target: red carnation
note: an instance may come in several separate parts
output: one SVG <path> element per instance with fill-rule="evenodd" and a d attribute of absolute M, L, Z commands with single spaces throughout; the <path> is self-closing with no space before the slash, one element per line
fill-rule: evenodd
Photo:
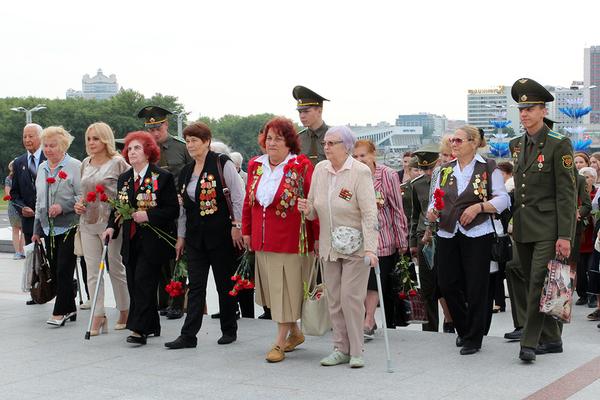
<path fill-rule="evenodd" d="M 53 177 L 48 177 L 46 180 L 48 184 L 54 184 L 56 181 L 57 180 Z"/>
<path fill-rule="evenodd" d="M 96 186 L 96 191 L 97 193 L 101 193 L 101 194 L 105 192 L 105 189 L 103 185 L 99 184 L 97 185 Z"/>
<path fill-rule="evenodd" d="M 90 203 L 96 201 L 96 193 L 94 192 L 88 192 L 86 196 L 86 202 Z"/>
<path fill-rule="evenodd" d="M 408 293 L 409 296 L 412 297 L 416 296 L 417 295 L 417 291 L 415 289 L 411 289 Z"/>
<path fill-rule="evenodd" d="M 5 195 L 3 198 L 4 201 L 9 201 L 11 200 L 11 196 L 9 195 Z"/>
<path fill-rule="evenodd" d="M 232 275 L 230 279 L 233 281 L 237 281 L 238 277 L 237 275 Z"/>
<path fill-rule="evenodd" d="M 399 293 L 399 298 L 405 300 L 403 299 L 407 299 L 408 295 L 407 297 L 407 294 L 403 291 Z"/>
<path fill-rule="evenodd" d="M 108 200 L 108 195 L 107 197 L 106 193 L 102 192 L 101 194 L 100 192 L 100 201 L 103 202 L 107 202 Z"/>
<path fill-rule="evenodd" d="M 237 291 L 233 290 L 231 290 L 230 292 L 229 290 L 229 295 L 231 296 L 235 296 L 237 295 Z"/>
<path fill-rule="evenodd" d="M 58 174 L 58 176 L 59 178 L 64 180 L 65 179 L 68 177 L 67 173 L 62 170 L 60 170 Z"/>

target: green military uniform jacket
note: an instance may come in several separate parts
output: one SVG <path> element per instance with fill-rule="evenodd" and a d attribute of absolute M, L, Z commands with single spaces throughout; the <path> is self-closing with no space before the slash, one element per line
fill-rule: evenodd
<path fill-rule="evenodd" d="M 185 143 L 180 139 L 169 135 L 167 140 L 159 145 L 161 153 L 159 164 L 160 167 L 170 172 L 174 175 L 176 187 L 180 172 L 184 166 L 192 161 L 192 159 L 187 150 Z"/>
<path fill-rule="evenodd" d="M 319 128 L 314 131 L 309 128 L 303 130 L 299 133 L 299 137 L 301 148 L 301 153 L 306 155 L 314 165 L 321 161 L 325 160 L 326 158 L 323 147 L 321 143 L 324 139 L 325 133 L 329 128 L 324 122 Z M 313 140 L 316 141 L 317 154 L 311 154 L 311 145 Z"/>
<path fill-rule="evenodd" d="M 424 174 L 411 181 L 412 189 L 412 206 L 410 224 L 410 234 L 409 247 L 418 247 L 418 238 L 423 236 L 426 228 L 425 224 L 427 209 L 428 209 L 431 178 L 428 174 Z"/>
<path fill-rule="evenodd" d="M 407 226 L 410 226 L 411 222 L 412 210 L 412 186 L 411 181 L 408 181 L 400 185 L 403 205 L 403 210 L 405 214 L 407 222 Z"/>
<path fill-rule="evenodd" d="M 527 134 L 512 140 L 509 145 L 514 162 L 515 200 L 513 218 L 513 237 L 516 242 L 528 243 L 542 241 L 555 241 L 560 238 L 569 240 L 573 238 L 576 216 L 576 192 L 572 146 L 569 138 L 550 130 L 545 124 L 538 134 L 537 142 L 530 156 L 526 155 Z"/>

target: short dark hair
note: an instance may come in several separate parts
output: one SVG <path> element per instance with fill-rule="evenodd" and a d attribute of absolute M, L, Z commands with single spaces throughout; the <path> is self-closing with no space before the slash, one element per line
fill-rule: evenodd
<path fill-rule="evenodd" d="M 501 162 L 497 164 L 497 168 L 501 171 L 507 174 L 512 175 L 513 173 L 513 164 L 507 161 L 503 162 Z"/>
<path fill-rule="evenodd" d="M 412 157 L 413 155 L 414 154 L 410 151 L 407 151 L 403 153 L 403 158 L 408 157 Z"/>
<path fill-rule="evenodd" d="M 183 131 L 183 137 L 185 138 L 191 136 L 198 138 L 204 142 L 208 141 L 212 139 L 212 133 L 209 127 L 205 123 L 201 122 L 196 122 L 187 126 Z"/>

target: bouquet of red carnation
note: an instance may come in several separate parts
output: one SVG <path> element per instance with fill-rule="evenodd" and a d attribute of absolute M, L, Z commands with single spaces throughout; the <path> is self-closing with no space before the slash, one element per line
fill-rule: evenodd
<path fill-rule="evenodd" d="M 291 180 L 295 180 L 295 187 L 297 198 L 305 198 L 304 187 L 304 179 L 308 170 L 312 165 L 309 159 L 303 153 L 294 158 L 290 159 L 284 167 L 284 173 L 285 177 Z M 299 254 L 304 255 L 308 255 L 308 239 L 306 225 L 306 221 L 304 213 L 301 213 L 300 231 L 299 238 Z"/>
<path fill-rule="evenodd" d="M 442 189 L 438 188 L 434 191 L 433 195 L 434 199 L 434 209 L 438 211 L 440 211 L 444 209 L 445 205 L 443 197 L 444 197 L 445 193 Z"/>
<path fill-rule="evenodd" d="M 61 182 L 67 179 L 68 175 L 65 171 L 61 169 L 57 174 L 57 178 L 53 177 L 47 177 L 46 180 L 48 187 L 47 189 L 49 198 L 49 205 L 54 204 L 55 202 L 56 195 L 59 189 Z M 50 244 L 50 255 L 52 255 L 53 250 L 55 246 L 54 237 L 55 236 L 54 229 L 54 218 L 52 218 L 48 215 L 49 228 Z M 51 190 L 52 185 L 56 183 L 58 182 L 54 191 Z M 48 210 L 45 211 L 48 212 Z"/>
<path fill-rule="evenodd" d="M 185 292 L 185 284 L 188 276 L 187 261 L 187 257 L 185 253 L 177 261 L 174 270 L 170 283 L 165 286 L 165 289 L 170 296 L 174 298 L 183 295 Z"/>
<path fill-rule="evenodd" d="M 233 289 L 229 291 L 229 295 L 233 296 L 237 295 L 239 291 L 246 289 L 254 289 L 253 274 L 253 270 L 254 264 L 251 260 L 252 255 L 250 251 L 246 250 L 240 258 L 238 267 L 235 272 L 231 279 L 231 280 L 235 282 Z"/>
<path fill-rule="evenodd" d="M 5 195 L 3 198 L 4 201 L 10 201 L 12 199 L 10 195 Z"/>

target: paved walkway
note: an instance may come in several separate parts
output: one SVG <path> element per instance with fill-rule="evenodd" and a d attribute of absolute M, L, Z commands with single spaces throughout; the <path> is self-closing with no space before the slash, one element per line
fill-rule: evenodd
<path fill-rule="evenodd" d="M 509 313 L 495 314 L 490 336 L 485 339 L 482 351 L 475 356 L 460 356 L 454 344 L 455 335 L 420 332 L 417 326 L 390 331 L 394 373 L 385 373 L 385 349 L 382 334 L 365 346 L 366 368 L 351 371 L 347 366 L 321 367 L 317 361 L 330 351 L 331 337 L 308 337 L 306 343 L 280 364 L 268 364 L 263 359 L 276 332 L 271 321 L 243 319 L 239 321 L 238 341 L 228 346 L 216 345 L 219 332 L 218 321 L 206 319 L 196 349 L 166 350 L 163 343 L 176 337 L 183 321 L 162 319 L 163 337 L 149 338 L 148 345 L 138 349 L 124 342 L 128 332 L 110 330 L 109 334 L 83 340 L 90 311 L 79 311 L 78 320 L 61 328 L 54 328 L 44 323 L 52 311 L 52 304 L 25 306 L 26 295 L 19 292 L 21 263 L 10 259 L 10 254 L 0 254 L 0 398 L 5 399 L 215 399 L 357 399 L 523 399 L 600 399 L 600 331 L 584 317 L 590 310 L 585 307 L 575 307 L 574 322 L 564 328 L 565 353 L 540 356 L 534 365 L 524 365 L 517 359 L 518 343 L 505 343 L 501 336 L 512 328 Z M 217 300 L 211 285 L 208 301 L 209 313 L 216 312 Z M 115 308 L 108 308 L 109 325 L 113 326 L 117 316 Z M 107 306 L 115 307 L 108 285 Z"/>

